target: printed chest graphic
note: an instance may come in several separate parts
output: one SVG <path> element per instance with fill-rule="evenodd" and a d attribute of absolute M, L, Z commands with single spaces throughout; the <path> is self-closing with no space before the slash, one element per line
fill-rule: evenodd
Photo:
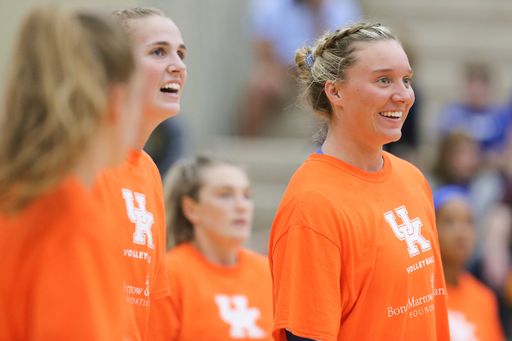
<path fill-rule="evenodd" d="M 422 253 L 423 252 L 431 249 L 430 241 L 425 239 L 421 234 L 421 228 L 423 224 L 419 218 L 410 219 L 407 210 L 404 205 L 394 210 L 403 223 L 398 225 L 395 214 L 391 211 L 384 213 L 384 217 L 398 239 L 406 242 L 408 249 L 409 256 L 413 257 L 420 254 L 420 248 Z"/>
<path fill-rule="evenodd" d="M 123 281 L 123 288 L 124 298 L 126 302 L 133 305 L 144 306 L 149 307 L 150 303 L 149 297 L 150 293 L 149 284 L 149 275 L 145 283 L 145 287 L 140 287 L 129 285 Z"/>
<path fill-rule="evenodd" d="M 475 335 L 476 331 L 476 326 L 472 323 L 467 320 L 465 315 L 461 312 L 448 310 L 448 314 L 450 333 L 450 337 L 452 341 L 479 341 L 479 338 Z"/>
<path fill-rule="evenodd" d="M 131 222 L 135 224 L 135 231 L 133 235 L 133 243 L 141 245 L 147 245 L 149 248 L 154 249 L 153 235 L 151 229 L 154 222 L 153 214 L 146 211 L 146 198 L 144 194 L 139 193 L 126 189 L 122 189 L 122 193 L 126 204 L 127 214 Z M 143 254 L 138 253 L 137 258 L 146 259 L 148 257 Z M 137 203 L 138 207 L 135 207 L 135 200 Z"/>
<path fill-rule="evenodd" d="M 231 338 L 236 339 L 241 339 L 245 338 L 254 339 L 261 339 L 267 336 L 266 332 L 257 325 L 256 322 L 261 316 L 260 310 L 256 307 L 249 307 L 248 298 L 244 295 L 233 295 L 217 294 L 213 296 L 217 305 L 221 319 L 226 323 L 230 325 L 229 333 Z"/>

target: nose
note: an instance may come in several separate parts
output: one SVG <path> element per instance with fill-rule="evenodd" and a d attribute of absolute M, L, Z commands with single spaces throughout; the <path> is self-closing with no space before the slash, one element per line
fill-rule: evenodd
<path fill-rule="evenodd" d="M 171 59 L 169 64 L 167 68 L 167 71 L 172 74 L 180 73 L 186 70 L 186 66 L 183 60 L 177 55 L 175 57 Z"/>
<path fill-rule="evenodd" d="M 235 207 L 238 212 L 245 212 L 251 208 L 253 203 L 251 199 L 242 194 L 237 196 L 236 203 Z"/>
<path fill-rule="evenodd" d="M 393 101 L 403 104 L 408 105 L 408 106 L 413 104 L 415 99 L 414 91 L 410 85 L 408 86 L 400 82 L 397 86 L 395 92 L 392 97 Z"/>

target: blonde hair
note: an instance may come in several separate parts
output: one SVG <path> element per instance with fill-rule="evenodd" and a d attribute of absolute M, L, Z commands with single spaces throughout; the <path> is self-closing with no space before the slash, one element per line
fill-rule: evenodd
<path fill-rule="evenodd" d="M 113 18 L 117 20 L 128 32 L 132 31 L 134 25 L 134 19 L 143 19 L 155 16 L 161 16 L 159 17 L 169 18 L 164 12 L 160 10 L 155 8 L 147 7 L 136 6 L 134 7 L 130 7 L 114 11 L 112 14 Z"/>
<path fill-rule="evenodd" d="M 128 82 L 135 68 L 135 64 L 130 41 L 123 29 L 109 18 L 90 13 L 71 13 L 56 7 L 42 7 L 31 11 L 24 21 L 19 34 L 5 93 L 4 104 L 1 114 L 0 139 L 0 210 L 6 213 L 14 213 L 30 203 L 34 198 L 52 188 L 73 170 L 89 142 L 106 116 L 108 90 L 115 84 Z"/>
<path fill-rule="evenodd" d="M 186 217 L 183 212 L 182 199 L 186 196 L 197 202 L 199 201 L 199 192 L 203 185 L 203 174 L 206 169 L 221 165 L 230 165 L 242 168 L 233 162 L 205 156 L 199 156 L 197 157 L 182 159 L 176 162 L 167 173 L 164 179 L 164 193 L 167 233 L 167 250 L 184 243 L 193 241 L 194 237 L 193 225 Z"/>
<path fill-rule="evenodd" d="M 333 114 L 331 104 L 324 90 L 326 82 L 329 80 L 336 82 L 343 81 L 346 77 L 346 70 L 356 63 L 356 58 L 353 52 L 357 51 L 357 43 L 385 40 L 394 40 L 400 43 L 395 34 L 388 28 L 377 23 L 363 22 L 359 22 L 341 28 L 332 33 L 327 32 L 317 40 L 315 46 L 303 46 L 297 51 L 295 60 L 299 71 L 299 76 L 304 90 L 302 95 L 306 101 L 319 116 L 330 121 Z"/>

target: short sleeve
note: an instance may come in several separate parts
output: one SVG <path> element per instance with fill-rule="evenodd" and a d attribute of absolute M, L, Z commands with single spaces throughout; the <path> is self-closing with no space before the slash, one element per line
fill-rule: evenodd
<path fill-rule="evenodd" d="M 167 274 L 165 259 L 166 245 L 166 228 L 163 187 L 161 177 L 157 167 L 147 154 L 143 156 L 149 158 L 148 164 L 151 168 L 153 179 L 153 183 L 156 188 L 156 204 L 159 206 L 158 211 L 158 221 L 155 221 L 154 225 L 157 229 L 157 235 L 155 255 L 156 257 L 155 262 L 156 276 L 154 280 L 155 282 L 151 290 L 151 294 L 150 298 L 152 302 L 166 296 L 170 295 L 169 280 Z"/>
<path fill-rule="evenodd" d="M 156 300 L 151 302 L 149 316 L 147 337 L 146 338 L 147 341 L 171 341 L 178 340 L 181 323 L 180 315 L 181 307 L 181 290 L 177 281 L 173 281 L 170 283 L 171 289 L 171 295 Z"/>
<path fill-rule="evenodd" d="M 293 334 L 306 338 L 319 339 L 325 341 L 335 341 L 339 331 L 342 311 L 341 302 L 341 255 L 338 246 L 324 236 L 314 231 L 310 228 L 298 225 L 289 226 L 288 231 L 278 239 L 271 251 L 271 265 L 274 289 L 274 320 L 273 336 L 275 340 L 285 340 L 285 328 L 290 329 Z"/>
<path fill-rule="evenodd" d="M 156 276 L 154 285 L 152 288 L 150 297 L 151 301 L 158 300 L 162 298 L 171 294 L 171 291 L 169 285 L 169 280 L 167 274 L 165 259 L 165 246 L 166 242 L 165 227 L 165 221 L 163 222 L 159 222 L 155 225 L 158 229 L 156 244 L 156 248 L 155 252 L 156 258 L 155 262 Z"/>

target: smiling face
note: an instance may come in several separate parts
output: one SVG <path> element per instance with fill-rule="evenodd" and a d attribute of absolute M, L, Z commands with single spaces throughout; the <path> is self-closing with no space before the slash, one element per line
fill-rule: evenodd
<path fill-rule="evenodd" d="M 354 53 L 357 62 L 346 71 L 345 80 L 338 84 L 336 88 L 339 99 L 333 102 L 335 114 L 332 118 L 332 123 L 339 124 L 355 143 L 373 146 L 381 146 L 387 143 L 398 140 L 401 136 L 401 128 L 415 99 L 413 90 L 411 86 L 412 72 L 407 56 L 401 46 L 394 40 L 383 40 L 369 43 L 356 43 L 357 49 Z"/>
<path fill-rule="evenodd" d="M 204 169 L 202 173 L 202 185 L 199 191 L 197 202 L 189 200 L 187 216 L 194 227 L 195 234 L 200 233 L 207 236 L 212 241 L 224 244 L 242 245 L 250 235 L 252 225 L 253 211 L 252 191 L 248 177 L 243 170 L 236 166 L 225 164 L 221 164 Z"/>
<path fill-rule="evenodd" d="M 177 26 L 168 18 L 155 15 L 150 17 L 139 19 L 132 19 L 130 30 L 135 43 L 135 52 L 141 67 L 149 74 L 159 73 L 159 78 L 149 77 L 146 81 L 146 86 L 154 91 L 154 96 L 152 105 L 155 110 L 151 110 L 162 121 L 167 118 L 177 115 L 180 109 L 180 99 L 183 87 L 186 81 L 187 76 L 186 67 L 183 61 L 186 51 L 181 34 Z"/>

